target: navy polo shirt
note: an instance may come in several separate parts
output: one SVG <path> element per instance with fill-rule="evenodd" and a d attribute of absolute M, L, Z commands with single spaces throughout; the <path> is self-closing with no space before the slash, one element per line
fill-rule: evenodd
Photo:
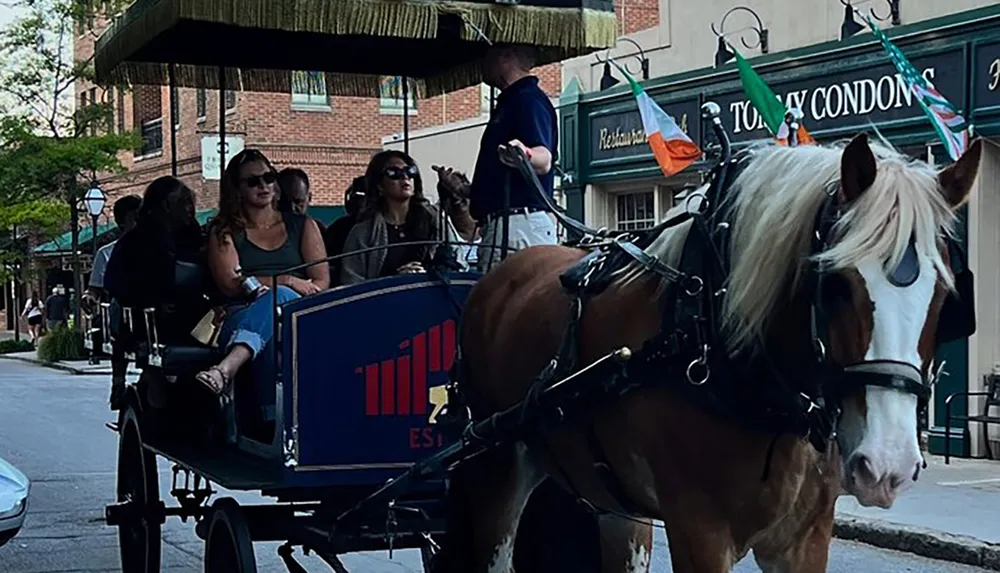
<path fill-rule="evenodd" d="M 470 214 L 478 221 L 503 210 L 505 178 L 509 175 L 510 185 L 509 208 L 530 208 L 545 209 L 545 204 L 529 182 L 514 168 L 505 166 L 499 159 L 498 147 L 516 138 L 528 147 L 544 146 L 553 154 L 553 164 L 557 156 L 558 133 L 556 113 L 548 97 L 538 86 L 538 77 L 526 76 L 507 87 L 497 97 L 495 110 L 484 132 L 471 184 L 470 199 Z M 547 174 L 538 176 L 547 195 L 552 198 L 555 172 L 554 166 Z"/>

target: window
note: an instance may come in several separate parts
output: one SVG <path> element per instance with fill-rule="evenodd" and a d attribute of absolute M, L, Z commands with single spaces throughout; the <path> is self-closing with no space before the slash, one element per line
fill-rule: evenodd
<path fill-rule="evenodd" d="M 654 203 L 654 191 L 620 194 L 616 196 L 616 206 L 615 213 L 618 230 L 629 231 L 639 230 L 653 227 L 656 223 L 656 217 Z"/>
<path fill-rule="evenodd" d="M 117 91 L 117 129 L 118 133 L 125 133 L 125 88 L 119 87 Z"/>
<path fill-rule="evenodd" d="M 180 96 L 179 91 L 176 86 L 171 89 L 171 114 L 173 125 L 175 128 L 180 126 L 181 121 L 180 110 Z"/>
<path fill-rule="evenodd" d="M 225 109 L 229 112 L 235 110 L 237 101 L 237 95 L 235 90 L 225 90 Z"/>
<path fill-rule="evenodd" d="M 163 136 L 163 128 L 161 90 L 160 86 L 136 85 L 133 91 L 133 123 L 136 130 L 140 133 L 142 141 L 141 147 L 136 154 L 137 158 L 152 156 L 162 152 Z"/>
<path fill-rule="evenodd" d="M 207 113 L 207 90 L 204 88 L 198 88 L 196 91 L 196 109 L 197 117 L 199 122 L 205 121 Z"/>
<path fill-rule="evenodd" d="M 495 103 L 496 97 L 500 92 L 484 83 L 480 83 L 480 97 L 481 103 L 480 112 L 484 115 L 489 115 L 491 112 L 491 103 Z"/>
<path fill-rule="evenodd" d="M 98 109 L 95 109 L 93 118 L 90 123 L 89 132 L 91 136 L 96 136 L 98 133 L 98 125 L 103 120 L 96 115 Z M 94 87 L 89 89 L 89 100 L 91 105 L 97 106 L 99 103 L 97 92 L 97 88 Z"/>
<path fill-rule="evenodd" d="M 292 107 L 317 107 L 325 109 L 329 107 L 329 99 L 327 94 L 325 73 L 310 71 L 293 71 L 291 76 L 292 86 Z"/>
<path fill-rule="evenodd" d="M 403 96 L 403 85 L 401 76 L 387 76 L 382 78 L 380 88 L 379 108 L 381 113 L 400 114 L 404 111 Z M 408 81 L 408 107 L 407 112 L 411 114 L 417 112 L 416 91 L 412 81 Z"/>

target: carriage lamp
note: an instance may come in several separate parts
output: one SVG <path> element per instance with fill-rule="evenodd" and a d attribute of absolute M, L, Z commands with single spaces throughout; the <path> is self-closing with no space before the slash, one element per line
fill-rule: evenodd
<path fill-rule="evenodd" d="M 841 27 L 841 40 L 846 39 L 864 30 L 865 26 L 858 22 L 855 18 L 855 14 L 861 14 L 855 6 L 869 2 L 872 0 L 862 0 L 858 1 L 846 0 L 839 0 L 845 7 L 844 20 Z M 883 22 L 889 20 L 894 25 L 901 25 L 900 10 L 900 0 L 885 0 L 889 8 L 889 14 L 885 16 L 881 16 L 877 14 L 874 8 L 869 8 L 869 15 L 876 20 Z"/>
<path fill-rule="evenodd" d="M 638 60 L 640 64 L 640 73 L 644 81 L 649 79 L 650 69 L 650 63 L 643 50 L 640 44 L 630 38 L 622 37 L 617 40 L 631 43 L 639 52 L 621 57 L 622 58 L 634 58 Z M 599 86 L 602 91 L 618 84 L 620 81 L 612 75 L 612 71 L 610 63 L 612 59 L 609 49 L 605 57 L 603 74 Z M 634 74 L 635 72 L 629 69 L 627 62 L 624 66 L 627 71 Z M 601 61 L 598 55 L 598 61 Z"/>
<path fill-rule="evenodd" d="M 728 44 L 725 38 L 730 34 L 751 31 L 755 33 L 757 38 L 755 43 L 749 43 L 741 34 L 740 41 L 747 49 L 760 48 L 762 54 L 767 54 L 769 50 L 769 32 L 756 12 L 745 6 L 736 6 L 725 13 L 717 29 L 715 23 L 711 23 L 710 27 L 718 39 L 718 45 L 715 60 L 716 67 L 724 64 L 735 57 L 733 51 L 728 48 Z M 727 32 L 725 30 L 725 23 L 729 16 L 738 11 L 748 12 L 756 21 L 756 26 L 748 26 Z"/>

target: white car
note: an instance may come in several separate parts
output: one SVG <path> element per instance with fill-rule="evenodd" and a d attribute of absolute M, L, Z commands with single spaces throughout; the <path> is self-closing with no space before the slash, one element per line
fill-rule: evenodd
<path fill-rule="evenodd" d="M 24 524 L 30 487 L 30 483 L 27 477 L 16 468 L 0 457 L 0 546 L 4 545 L 18 533 Z"/>

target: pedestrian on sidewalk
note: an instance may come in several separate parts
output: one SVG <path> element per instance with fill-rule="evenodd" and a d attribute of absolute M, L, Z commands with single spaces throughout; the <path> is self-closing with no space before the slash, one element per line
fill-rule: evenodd
<path fill-rule="evenodd" d="M 69 301 L 66 294 L 64 285 L 58 285 L 52 289 L 52 294 L 45 301 L 43 305 L 43 312 L 48 331 L 53 331 L 57 329 L 66 327 L 68 317 L 70 309 Z"/>
<path fill-rule="evenodd" d="M 40 334 L 42 324 L 44 307 L 38 296 L 37 291 L 32 291 L 31 297 L 26 303 L 22 316 L 27 320 L 29 336 L 33 345 L 36 344 Z"/>
<path fill-rule="evenodd" d="M 118 240 L 117 239 L 100 248 L 96 253 L 88 287 L 82 296 L 82 309 L 89 315 L 94 315 L 100 303 L 107 300 L 104 284 L 105 271 Z M 119 238 L 134 228 L 142 200 L 138 195 L 131 194 L 120 198 L 114 203 L 113 214 L 116 225 L 120 231 Z"/>
<path fill-rule="evenodd" d="M 465 193 L 461 181 L 451 168 L 434 167 L 442 183 L 468 197 L 470 210 L 482 230 L 482 242 L 477 264 L 479 271 L 484 273 L 501 261 L 505 252 L 537 245 L 557 245 L 556 227 L 548 208 L 533 185 L 515 170 L 516 164 L 499 153 L 500 146 L 517 147 L 524 153 L 539 179 L 544 192 L 551 198 L 554 192 L 554 165 L 557 155 L 558 130 L 555 110 L 548 97 L 539 86 L 539 78 L 531 74 L 536 58 L 534 49 L 528 46 L 496 45 L 490 48 L 482 64 L 483 80 L 487 85 L 501 90 L 496 102 L 496 107 L 484 132 L 470 188 Z M 506 239 L 504 244 L 504 218 L 508 217 Z"/>

